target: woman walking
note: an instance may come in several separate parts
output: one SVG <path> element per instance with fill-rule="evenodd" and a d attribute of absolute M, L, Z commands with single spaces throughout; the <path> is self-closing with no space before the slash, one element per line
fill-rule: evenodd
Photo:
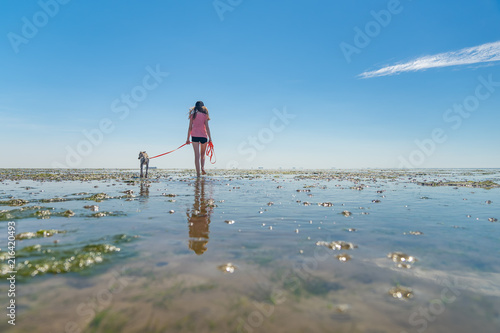
<path fill-rule="evenodd" d="M 194 150 L 195 158 L 195 165 L 198 178 L 202 174 L 206 174 L 204 169 L 205 159 L 205 154 L 207 142 L 211 142 L 211 136 L 208 121 L 210 120 L 208 110 L 202 101 L 198 101 L 193 108 L 190 109 L 189 114 L 189 120 L 190 118 L 188 133 L 186 143 L 190 144 L 190 135 Z"/>

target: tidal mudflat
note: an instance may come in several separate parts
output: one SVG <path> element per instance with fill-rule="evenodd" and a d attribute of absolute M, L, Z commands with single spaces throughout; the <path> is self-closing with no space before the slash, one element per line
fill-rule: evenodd
<path fill-rule="evenodd" d="M 189 170 L 151 170 L 149 180 L 139 180 L 137 170 L 47 170 L 3 169 L 0 173 L 0 298 L 3 310 L 0 331 L 5 332 L 422 332 L 500 332 L 500 185 L 500 169 L 269 171 L 216 170 L 198 181 Z M 7 324 L 8 264 L 7 243 L 9 222 L 14 222 L 16 233 L 16 327 Z"/>

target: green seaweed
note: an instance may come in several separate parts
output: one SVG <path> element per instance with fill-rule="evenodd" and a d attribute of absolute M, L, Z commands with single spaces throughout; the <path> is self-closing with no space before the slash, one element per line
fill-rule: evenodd
<path fill-rule="evenodd" d="M 29 201 L 22 199 L 9 199 L 11 200 L 4 201 L 0 201 L 0 205 L 17 206 L 23 206 L 29 203 Z"/>
<path fill-rule="evenodd" d="M 120 251 L 120 248 L 117 247 L 113 245 L 105 244 L 91 244 L 83 247 L 83 251 L 88 252 L 94 252 L 99 254 L 104 253 L 106 253 Z"/>
<path fill-rule="evenodd" d="M 16 235 L 16 240 L 21 240 L 26 239 L 37 238 L 50 237 L 56 234 L 66 233 L 67 232 L 63 230 L 63 231 L 52 229 L 48 230 L 39 230 L 36 232 L 26 232 L 20 233 Z"/>
<path fill-rule="evenodd" d="M 117 244 L 127 242 L 138 237 L 137 236 L 117 235 L 112 237 L 106 237 L 105 240 L 110 241 L 116 245 L 105 243 L 97 243 L 89 244 L 76 248 L 63 248 L 56 245 L 42 245 L 38 244 L 27 246 L 16 252 L 17 262 L 15 269 L 19 277 L 26 278 L 47 274 L 60 274 L 74 272 L 82 272 L 89 268 L 107 261 L 112 255 L 121 251 Z M 5 263 L 0 263 L 0 278 L 7 276 L 7 273 L 12 269 Z M 8 258 L 7 252 L 0 252 L 0 260 L 3 262 Z M 44 229 L 38 232 L 43 235 Z"/>
<path fill-rule="evenodd" d="M 313 277 L 306 280 L 303 285 L 305 291 L 313 295 L 324 295 L 331 291 L 336 291 L 342 289 L 342 286 L 338 283 L 329 281 L 317 277 Z"/>
<path fill-rule="evenodd" d="M 344 288 L 341 284 L 318 277 L 310 275 L 308 276 L 301 276 L 293 272 L 288 272 L 288 273 L 281 271 L 276 277 L 282 281 L 283 289 L 295 296 L 297 298 L 304 297 L 312 295 L 317 296 L 326 296 L 331 291 L 336 291 Z"/>
<path fill-rule="evenodd" d="M 84 332 L 101 332 L 108 333 L 122 332 L 124 328 L 127 324 L 127 317 L 123 314 L 112 311 L 110 309 L 106 309 L 102 311 L 99 311 L 88 325 Z"/>
<path fill-rule="evenodd" d="M 490 180 L 485 180 L 487 181 L 460 181 L 438 182 L 433 181 L 429 182 L 419 182 L 418 185 L 436 187 L 441 186 L 464 187 L 481 188 L 486 189 L 499 188 L 500 184 L 498 184 Z"/>
<path fill-rule="evenodd" d="M 39 210 L 44 208 L 40 206 L 27 206 L 19 208 L 15 209 L 9 210 L 4 210 L 0 211 L 0 221 L 4 221 L 18 219 L 27 218 L 36 216 L 34 211 Z"/>
<path fill-rule="evenodd" d="M 35 212 L 35 216 L 36 216 L 40 219 L 45 219 L 50 218 L 51 212 L 51 211 L 47 209 L 48 210 L 39 210 Z"/>
<path fill-rule="evenodd" d="M 75 213 L 71 210 L 67 210 L 61 214 L 66 217 L 71 217 L 75 215 Z"/>
<path fill-rule="evenodd" d="M 52 198 L 50 199 L 40 199 L 39 202 L 46 203 L 59 202 L 63 202 L 67 201 L 67 199 L 61 198 Z"/>
<path fill-rule="evenodd" d="M 132 236 L 125 234 L 119 234 L 112 237 L 113 241 L 115 244 L 119 244 L 129 242 L 138 238 L 140 237 L 137 235 Z"/>
<path fill-rule="evenodd" d="M 204 284 L 198 285 L 191 287 L 187 288 L 188 290 L 196 293 L 200 292 L 204 292 L 209 291 L 215 289 L 217 285 L 213 283 L 208 283 Z"/>
<path fill-rule="evenodd" d="M 57 211 L 53 208 L 49 207 L 37 206 L 27 206 L 9 210 L 0 210 L 0 221 L 9 221 L 23 219 L 36 218 L 41 219 L 45 219 L 53 217 L 64 217 L 68 218 L 76 215 L 72 210 Z M 116 213 L 112 213 L 109 215 L 121 215 Z"/>
<path fill-rule="evenodd" d="M 32 277 L 49 273 L 54 274 L 58 274 L 72 272 L 77 272 L 101 263 L 106 259 L 103 254 L 120 251 L 120 249 L 112 245 L 104 244 L 99 244 L 82 247 L 84 248 L 75 250 L 70 253 L 63 252 L 63 254 L 58 256 L 54 251 L 45 251 L 53 256 L 49 258 L 42 258 L 20 262 L 16 265 L 17 275 L 23 277 Z M 43 247 L 33 248 L 42 252 Z M 1 275 L 4 275 L 4 266 L 1 270 Z"/>
<path fill-rule="evenodd" d="M 92 201 L 100 202 L 106 199 L 110 198 L 107 194 L 103 193 L 98 193 L 84 199 Z"/>

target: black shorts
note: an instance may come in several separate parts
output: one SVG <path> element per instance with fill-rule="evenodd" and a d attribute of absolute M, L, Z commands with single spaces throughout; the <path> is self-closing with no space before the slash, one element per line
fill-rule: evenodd
<path fill-rule="evenodd" d="M 191 137 L 191 141 L 194 142 L 198 142 L 202 144 L 203 144 L 207 143 L 208 139 L 204 137 Z"/>

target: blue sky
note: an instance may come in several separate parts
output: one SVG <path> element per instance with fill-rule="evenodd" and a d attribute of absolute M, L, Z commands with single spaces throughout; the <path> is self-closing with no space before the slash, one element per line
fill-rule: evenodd
<path fill-rule="evenodd" d="M 500 0 L 491 0 L 309 1 L 220 0 L 110 1 L 54 0 L 28 1 L 5 0 L 0 3 L 0 116 L 1 168 L 20 167 L 137 168 L 137 152 L 145 149 L 151 156 L 176 148 L 185 142 L 188 124 L 187 111 L 198 100 L 203 100 L 211 113 L 211 128 L 217 156 L 216 168 L 236 167 L 299 168 L 500 167 L 500 132 L 496 128 L 500 122 Z M 193 153 L 189 146 L 151 162 L 160 168 L 193 168 Z"/>

